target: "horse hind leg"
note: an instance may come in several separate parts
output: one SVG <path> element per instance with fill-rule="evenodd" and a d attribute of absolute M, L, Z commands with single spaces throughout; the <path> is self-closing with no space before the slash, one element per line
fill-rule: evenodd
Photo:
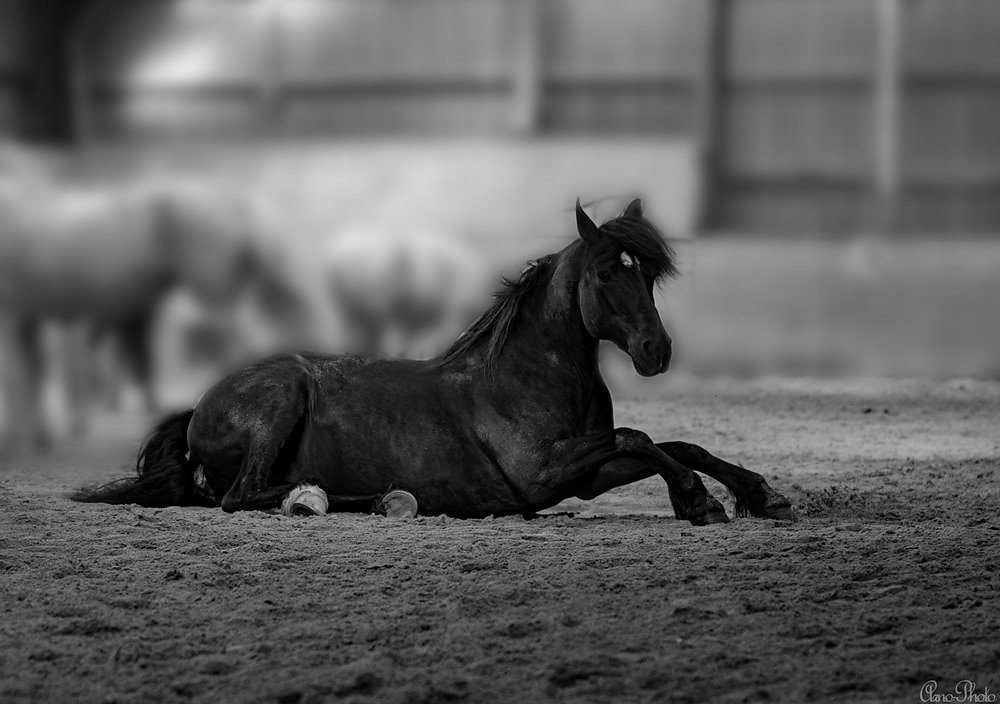
<path fill-rule="evenodd" d="M 270 485 L 269 480 L 273 471 L 281 464 L 278 460 L 282 453 L 283 445 L 281 438 L 274 441 L 260 443 L 245 453 L 238 473 L 232 485 L 222 497 L 221 506 L 224 511 L 230 513 L 238 511 L 273 509 L 279 507 L 287 495 L 299 486 L 301 482 L 287 482 Z"/>
<path fill-rule="evenodd" d="M 229 513 L 238 511 L 265 510 L 278 508 L 291 491 L 300 486 L 297 482 L 272 486 L 268 486 L 258 490 L 247 491 L 243 489 L 235 491 L 231 490 L 224 495 L 221 504 L 223 510 Z"/>
<path fill-rule="evenodd" d="M 284 453 L 285 446 L 293 439 L 290 435 L 281 436 L 272 433 L 269 437 L 261 438 L 243 453 L 243 457 L 239 471 L 232 485 L 224 494 L 221 501 L 221 508 L 228 513 L 249 510 L 264 510 L 278 507 L 289 492 L 298 486 L 298 482 L 286 482 L 278 484 L 269 484 L 272 474 L 282 464 L 279 460 Z"/>
<path fill-rule="evenodd" d="M 260 423 L 249 423 L 244 435 L 249 441 L 244 445 L 240 467 L 232 484 L 225 492 L 221 500 L 221 507 L 227 512 L 250 510 L 266 510 L 279 507 L 287 495 L 301 485 L 314 483 L 302 477 L 291 477 L 289 471 L 300 453 L 307 417 L 303 404 L 268 414 L 268 432 L 262 434 L 259 429 Z M 205 470 L 211 472 L 210 464 Z"/>

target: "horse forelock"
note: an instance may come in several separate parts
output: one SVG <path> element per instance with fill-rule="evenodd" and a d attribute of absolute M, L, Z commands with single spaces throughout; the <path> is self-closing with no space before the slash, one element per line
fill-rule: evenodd
<path fill-rule="evenodd" d="M 608 249 L 613 249 L 613 256 L 619 256 L 619 250 L 627 253 L 639 260 L 641 269 L 659 283 L 678 275 L 675 253 L 668 243 L 663 232 L 646 218 L 622 216 L 608 221 L 600 226 L 600 231 L 609 237 Z"/>

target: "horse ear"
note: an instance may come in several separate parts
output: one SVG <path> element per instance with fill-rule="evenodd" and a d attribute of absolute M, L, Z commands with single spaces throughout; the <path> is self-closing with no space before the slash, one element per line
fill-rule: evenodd
<path fill-rule="evenodd" d="M 600 235 L 598 226 L 594 222 L 583 209 L 579 197 L 576 202 L 576 215 L 578 231 L 581 238 L 589 244 L 594 244 L 599 241 Z"/>
<path fill-rule="evenodd" d="M 623 217 L 638 218 L 643 218 L 643 207 L 641 198 L 636 198 L 630 202 L 623 212 Z"/>

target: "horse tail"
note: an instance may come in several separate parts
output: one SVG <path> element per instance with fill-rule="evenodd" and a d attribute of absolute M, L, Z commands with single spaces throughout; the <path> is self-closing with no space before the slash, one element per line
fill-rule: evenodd
<path fill-rule="evenodd" d="M 199 504 L 204 503 L 197 499 L 194 489 L 194 475 L 199 463 L 189 456 L 186 435 L 194 410 L 187 410 L 167 417 L 153 429 L 140 448 L 136 466 L 137 476 L 118 480 L 93 488 L 85 488 L 71 494 L 69 498 L 75 501 L 95 503 L 122 504 L 137 504 L 147 507 L 160 507 Z"/>

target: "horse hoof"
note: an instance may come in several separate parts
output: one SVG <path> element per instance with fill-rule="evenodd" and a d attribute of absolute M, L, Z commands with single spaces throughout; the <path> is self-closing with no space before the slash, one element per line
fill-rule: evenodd
<path fill-rule="evenodd" d="M 388 493 L 381 499 L 381 503 L 384 508 L 386 517 L 395 518 L 411 518 L 416 516 L 418 507 L 417 500 L 411 493 L 401 490 L 393 490 Z"/>
<path fill-rule="evenodd" d="M 281 510 L 282 514 L 288 516 L 320 516 L 325 515 L 329 507 L 327 495 L 321 488 L 315 485 L 300 485 L 291 490 L 282 503 Z"/>
<path fill-rule="evenodd" d="M 720 523 L 729 523 L 730 519 L 726 513 L 723 511 L 721 512 L 712 512 L 705 515 L 703 525 L 708 525 Z"/>
<path fill-rule="evenodd" d="M 784 521 L 796 521 L 797 517 L 789 502 L 788 503 L 776 504 L 765 507 L 764 516 L 766 518 Z"/>
<path fill-rule="evenodd" d="M 746 496 L 737 496 L 735 510 L 736 516 L 739 518 L 751 516 L 757 518 L 761 518 L 786 521 L 795 521 L 797 518 L 789 500 L 774 490 L 762 480 L 756 491 Z"/>
<path fill-rule="evenodd" d="M 724 510 L 712 510 L 700 515 L 686 517 L 692 525 L 701 526 L 724 523 L 729 523 L 730 519 Z"/>

